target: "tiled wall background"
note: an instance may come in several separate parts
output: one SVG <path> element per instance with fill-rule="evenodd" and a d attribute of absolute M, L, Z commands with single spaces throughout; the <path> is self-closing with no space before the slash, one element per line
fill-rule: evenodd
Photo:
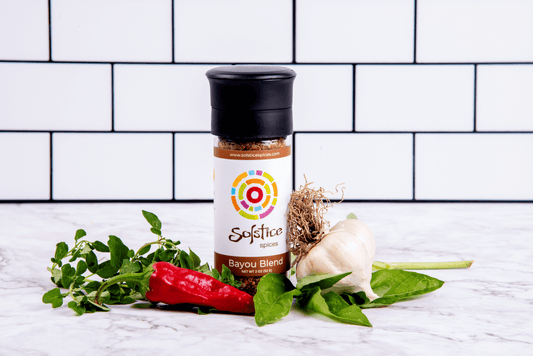
<path fill-rule="evenodd" d="M 218 64 L 277 64 L 291 66 L 298 74 L 295 84 L 294 184 L 301 185 L 304 176 L 329 190 L 344 181 L 347 200 L 400 201 L 533 201 L 533 0 L 72 0 L 0 0 L 0 201 L 162 200 L 167 201 L 212 200 L 212 145 L 208 83 L 204 73 Z"/>

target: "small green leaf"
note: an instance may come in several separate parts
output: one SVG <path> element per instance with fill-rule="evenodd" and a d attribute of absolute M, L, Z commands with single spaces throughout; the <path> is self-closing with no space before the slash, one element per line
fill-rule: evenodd
<path fill-rule="evenodd" d="M 84 306 L 80 305 L 76 302 L 75 301 L 71 301 L 68 303 L 68 307 L 77 313 L 77 315 L 81 316 L 82 315 L 85 313 L 86 309 Z"/>
<path fill-rule="evenodd" d="M 103 252 L 110 252 L 110 250 L 108 246 L 102 242 L 98 240 L 91 243 L 92 249 L 93 247 L 96 251 Z"/>
<path fill-rule="evenodd" d="M 150 251 L 151 247 L 151 245 L 146 245 L 139 250 L 139 255 L 143 255 Z"/>
<path fill-rule="evenodd" d="M 93 292 L 97 293 L 96 292 L 101 285 L 101 282 L 97 281 L 92 281 L 81 287 L 89 294 Z M 94 299 L 94 296 L 93 297 Z"/>
<path fill-rule="evenodd" d="M 68 252 L 68 246 L 65 242 L 61 242 L 57 244 L 56 243 L 56 248 L 54 258 L 57 264 L 58 263 L 59 264 L 63 258 L 67 256 Z"/>
<path fill-rule="evenodd" d="M 207 315 L 213 312 L 216 312 L 217 310 L 217 309 L 209 307 L 199 306 L 198 305 L 197 312 L 200 315 Z"/>
<path fill-rule="evenodd" d="M 179 259 L 180 261 L 180 267 L 188 269 L 194 269 L 193 261 L 192 260 L 186 252 L 182 250 L 183 251 L 180 251 Z"/>
<path fill-rule="evenodd" d="M 204 263 L 204 264 L 198 267 L 197 270 L 199 272 L 206 273 L 210 271 L 210 268 L 208 263 Z"/>
<path fill-rule="evenodd" d="M 62 306 L 63 302 L 63 296 L 61 293 L 59 288 L 55 288 L 45 293 L 42 298 L 43 303 L 52 304 L 52 308 L 56 308 Z"/>
<path fill-rule="evenodd" d="M 131 259 L 132 258 L 134 257 L 135 253 L 135 251 L 131 249 L 130 249 L 127 254 L 127 257 Z"/>
<path fill-rule="evenodd" d="M 151 228 L 150 231 L 158 236 L 161 236 L 162 234 L 160 230 L 156 228 Z"/>
<path fill-rule="evenodd" d="M 254 297 L 255 315 L 255 321 L 258 326 L 274 323 L 280 320 L 288 314 L 292 305 L 294 296 L 302 294 L 298 289 L 295 289 L 291 282 L 283 275 L 273 273 L 269 273 L 261 278 L 257 287 L 257 292 Z"/>
<path fill-rule="evenodd" d="M 309 289 L 314 289 L 315 287 L 319 287 L 323 290 L 330 288 L 339 281 L 353 272 L 347 272 L 340 274 L 333 274 L 313 275 L 304 277 L 298 280 L 296 288 L 303 291 Z"/>
<path fill-rule="evenodd" d="M 100 264 L 98 268 L 97 275 L 103 278 L 109 278 L 113 276 L 118 272 L 119 268 L 117 268 L 111 264 L 111 261 L 106 261 L 101 264 Z"/>
<path fill-rule="evenodd" d="M 75 241 L 76 241 L 83 237 L 87 235 L 85 231 L 82 229 L 78 229 L 76 232 L 75 237 Z"/>
<path fill-rule="evenodd" d="M 197 256 L 189 247 L 189 255 L 192 261 L 193 265 L 193 269 L 196 270 L 197 270 L 201 263 L 201 260 L 199 256 Z"/>
<path fill-rule="evenodd" d="M 89 253 L 85 255 L 85 259 L 87 266 L 88 270 L 92 273 L 96 273 L 99 267 L 98 262 L 98 260 L 96 254 L 92 251 L 89 252 Z"/>
<path fill-rule="evenodd" d="M 79 260 L 81 261 L 78 261 L 76 269 L 76 274 L 80 276 L 87 270 L 87 263 L 83 260 Z"/>
<path fill-rule="evenodd" d="M 132 262 L 126 259 L 125 259 L 120 269 L 120 273 L 122 274 L 127 273 L 135 273 L 140 271 L 142 269 L 141 268 L 138 262 Z"/>
<path fill-rule="evenodd" d="M 76 269 L 71 266 L 71 265 L 67 263 L 67 264 L 63 265 L 61 269 L 62 274 L 61 283 L 63 287 L 68 289 L 70 286 L 74 281 L 76 273 Z"/>
<path fill-rule="evenodd" d="M 210 271 L 204 273 L 220 281 L 221 279 L 220 273 L 214 268 Z"/>
<path fill-rule="evenodd" d="M 52 276 L 51 279 L 53 283 L 60 287 L 60 285 L 59 284 L 62 277 L 62 273 L 60 269 L 55 268 L 51 270 L 50 271 Z"/>
<path fill-rule="evenodd" d="M 142 213 L 145 218 L 152 227 L 156 229 L 160 230 L 162 226 L 161 222 L 158 217 L 154 214 L 150 212 L 143 210 L 142 209 Z"/>
<path fill-rule="evenodd" d="M 350 213 L 347 217 L 347 219 L 353 219 L 357 220 L 358 219 L 356 215 L 352 213 Z"/>
<path fill-rule="evenodd" d="M 110 263 L 118 270 L 122 266 L 123 260 L 128 258 L 128 254 L 129 248 L 125 246 L 121 239 L 113 235 L 109 236 L 108 244 L 110 251 Z"/>

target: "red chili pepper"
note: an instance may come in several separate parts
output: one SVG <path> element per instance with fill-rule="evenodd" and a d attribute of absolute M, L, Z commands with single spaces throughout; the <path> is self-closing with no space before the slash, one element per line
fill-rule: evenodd
<path fill-rule="evenodd" d="M 141 273 L 127 273 L 113 277 L 103 283 L 99 289 L 95 298 L 96 302 L 103 291 L 113 284 L 123 282 L 133 282 L 138 284 L 147 300 L 154 302 L 162 302 L 168 304 L 191 304 L 212 307 L 220 311 L 248 314 L 254 314 L 253 297 L 243 291 L 221 282 L 210 276 L 203 273 L 175 266 L 167 262 L 156 262 Z"/>

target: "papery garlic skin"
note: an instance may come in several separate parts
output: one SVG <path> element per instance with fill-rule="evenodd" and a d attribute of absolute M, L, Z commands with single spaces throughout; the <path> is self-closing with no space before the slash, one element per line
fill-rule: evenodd
<path fill-rule="evenodd" d="M 372 273 L 372 265 L 375 253 L 375 244 L 374 237 L 369 227 L 357 219 L 349 219 L 337 223 L 316 246 L 311 249 L 307 255 L 298 262 L 296 269 L 297 278 L 315 274 L 338 274 L 352 271 L 352 273 L 337 283 L 332 289 L 339 293 L 344 292 L 355 293 L 363 290 L 370 301 L 380 297 L 372 291 L 370 284 Z"/>

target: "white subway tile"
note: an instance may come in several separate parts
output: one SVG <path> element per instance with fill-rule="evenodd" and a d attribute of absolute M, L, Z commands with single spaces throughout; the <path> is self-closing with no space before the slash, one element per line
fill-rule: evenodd
<path fill-rule="evenodd" d="M 294 70 L 297 74 L 294 84 L 293 103 L 294 129 L 300 131 L 352 131 L 353 127 L 353 70 L 351 65 L 284 65 Z"/>
<path fill-rule="evenodd" d="M 508 62 L 533 61 L 533 24 L 532 20 L 533 8 L 533 1 L 527 0 L 418 0 L 417 5 L 417 61 L 422 62 Z"/>
<path fill-rule="evenodd" d="M 213 199 L 213 153 L 214 137 L 210 134 L 175 134 L 175 199 Z"/>
<path fill-rule="evenodd" d="M 0 133 L 0 177 L 0 202 L 3 200 L 37 200 L 50 199 L 50 141 L 48 133 Z"/>
<path fill-rule="evenodd" d="M 296 11 L 296 62 L 412 62 L 414 54 L 414 0 L 376 0 L 372 1 L 362 0 L 307 0 L 297 2 Z"/>
<path fill-rule="evenodd" d="M 48 6 L 48 0 L 2 0 L 0 3 L 0 59 L 9 60 L 49 60 L 49 55 Z"/>
<path fill-rule="evenodd" d="M 314 187 L 322 187 L 330 191 L 334 190 L 337 184 L 344 183 L 345 191 L 345 199 L 381 199 L 401 200 L 413 198 L 412 185 L 413 139 L 411 134 L 296 134 L 295 139 L 295 146 L 296 163 L 295 172 L 297 188 L 305 183 L 304 174 L 309 182 L 314 182 Z M 340 193 L 331 198 L 340 200 Z"/>
<path fill-rule="evenodd" d="M 356 131 L 473 131 L 474 103 L 474 65 L 357 65 L 356 70 L 356 116 L 355 123 Z"/>
<path fill-rule="evenodd" d="M 207 65 L 115 65 L 114 76 L 115 130 L 139 131 L 210 131 L 211 110 L 209 94 L 209 84 L 205 72 L 214 66 Z"/>
<path fill-rule="evenodd" d="M 53 199 L 60 200 L 73 200 L 78 199 L 87 200 L 102 199 L 117 200 L 140 199 L 172 199 L 172 134 L 89 133 L 53 133 Z"/>
<path fill-rule="evenodd" d="M 175 16 L 175 60 L 189 62 L 292 62 L 292 0 L 228 0 L 224 1 L 214 0 L 174 0 Z"/>
<path fill-rule="evenodd" d="M 96 64 L 66 64 L 44 63 L 0 63 L 0 130 L 111 130 L 111 74 L 110 65 Z"/>
<path fill-rule="evenodd" d="M 64 61 L 109 61 L 148 62 L 172 62 L 172 0 L 166 0 L 65 0 L 53 0 L 52 5 L 52 59 Z"/>
<path fill-rule="evenodd" d="M 486 134 L 476 133 L 474 134 L 416 134 L 415 191 L 416 199 L 459 200 L 533 200 L 533 134 Z"/>
<path fill-rule="evenodd" d="M 479 65 L 477 68 L 477 79 L 476 122 L 477 130 L 484 131 L 533 131 L 533 84 L 533 65 Z"/>

